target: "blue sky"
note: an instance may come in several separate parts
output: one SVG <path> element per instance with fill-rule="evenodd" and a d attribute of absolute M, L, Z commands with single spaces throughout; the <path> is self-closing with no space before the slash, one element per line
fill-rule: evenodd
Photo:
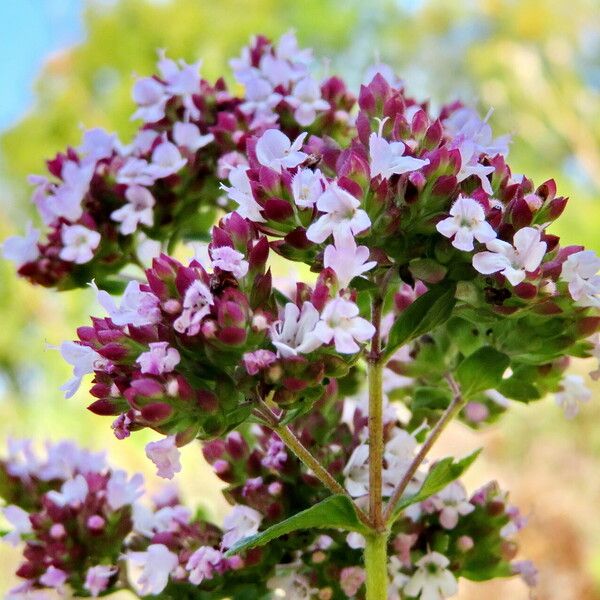
<path fill-rule="evenodd" d="M 83 37 L 82 14 L 83 0 L 0 0 L 0 130 L 9 126 L 26 112 L 32 101 L 32 87 L 38 72 L 48 54 L 79 42 Z"/>

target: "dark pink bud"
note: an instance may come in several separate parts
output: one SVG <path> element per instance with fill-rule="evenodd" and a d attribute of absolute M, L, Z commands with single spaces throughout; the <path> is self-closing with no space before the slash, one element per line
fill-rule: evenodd
<path fill-rule="evenodd" d="M 295 229 L 286 235 L 284 239 L 286 243 L 295 248 L 300 249 L 305 249 L 309 248 L 313 244 L 306 238 L 306 230 L 300 227 Z"/>
<path fill-rule="evenodd" d="M 526 299 L 531 299 L 536 297 L 538 290 L 537 286 L 527 282 L 523 282 L 514 287 L 515 294 L 521 298 Z"/>
<path fill-rule="evenodd" d="M 87 326 L 84 326 L 77 328 L 77 334 L 79 339 L 86 342 L 91 341 L 96 339 L 96 331 L 93 327 Z"/>
<path fill-rule="evenodd" d="M 364 85 L 361 85 L 358 98 L 358 102 L 360 109 L 370 113 L 374 112 L 376 108 L 376 102 L 375 97 L 370 88 Z"/>
<path fill-rule="evenodd" d="M 229 434 L 226 439 L 226 445 L 227 449 L 230 454 L 235 460 L 239 460 L 247 456 L 249 450 L 247 442 L 239 432 L 234 431 Z"/>
<path fill-rule="evenodd" d="M 435 182 L 432 189 L 432 194 L 436 196 L 446 196 L 451 195 L 454 191 L 457 185 L 457 181 L 455 176 L 451 175 L 445 175 L 439 177 Z"/>
<path fill-rule="evenodd" d="M 215 226 L 212 231 L 212 235 L 211 248 L 216 248 L 226 246 L 233 247 L 233 242 L 228 233 L 227 233 L 220 228 Z"/>
<path fill-rule="evenodd" d="M 197 393 L 197 398 L 198 406 L 204 411 L 209 413 L 218 410 L 219 402 L 217 396 L 213 393 L 207 390 L 199 390 Z"/>
<path fill-rule="evenodd" d="M 225 327 L 217 332 L 217 338 L 223 343 L 229 345 L 235 346 L 243 344 L 246 340 L 246 330 L 238 327 Z"/>
<path fill-rule="evenodd" d="M 110 343 L 105 346 L 99 349 L 98 348 L 98 353 L 105 358 L 112 361 L 118 361 L 126 357 L 128 353 L 128 349 L 121 344 L 117 343 Z"/>
<path fill-rule="evenodd" d="M 131 382 L 131 388 L 136 391 L 134 392 L 138 395 L 146 397 L 161 396 L 164 392 L 163 386 L 157 381 L 152 379 L 146 378 L 141 378 Z"/>
<path fill-rule="evenodd" d="M 512 205 L 511 210 L 512 223 L 516 229 L 519 229 L 530 225 L 533 218 L 532 212 L 526 200 L 522 198 L 517 198 Z"/>
<path fill-rule="evenodd" d="M 97 338 L 100 343 L 108 345 L 112 343 L 121 341 L 121 340 L 125 339 L 125 335 L 121 330 L 115 329 L 105 329 L 97 331 Z"/>
<path fill-rule="evenodd" d="M 284 222 L 294 216 L 293 209 L 288 201 L 278 198 L 271 198 L 265 202 L 263 213 L 266 219 L 278 222 Z"/>
<path fill-rule="evenodd" d="M 106 523 L 104 518 L 99 515 L 93 515 L 88 518 L 86 525 L 89 530 L 95 533 L 101 532 L 104 528 Z"/>
<path fill-rule="evenodd" d="M 143 419 L 154 424 L 160 424 L 170 418 L 173 413 L 173 408 L 168 404 L 160 402 L 152 403 L 142 407 L 141 414 Z"/>
<path fill-rule="evenodd" d="M 289 390 L 295 392 L 301 391 L 307 387 L 307 382 L 298 378 L 291 377 L 287 377 L 282 382 L 285 387 Z"/>
<path fill-rule="evenodd" d="M 422 190 L 425 186 L 427 181 L 423 173 L 419 171 L 413 171 L 408 175 L 408 179 L 418 190 Z"/>
<path fill-rule="evenodd" d="M 261 236 L 252 247 L 248 255 L 248 260 L 251 270 L 262 270 L 264 267 L 268 258 L 269 250 L 269 244 L 268 240 L 265 236 Z"/>
<path fill-rule="evenodd" d="M 365 146 L 368 145 L 369 137 L 372 131 L 370 123 L 369 118 L 365 112 L 361 111 L 358 115 L 356 122 L 356 126 L 358 134 L 360 140 Z"/>
<path fill-rule="evenodd" d="M 419 138 L 424 135 L 427 130 L 429 124 L 429 120 L 425 111 L 421 109 L 414 114 L 411 124 L 411 127 L 413 136 Z"/>
<path fill-rule="evenodd" d="M 586 317 L 577 322 L 577 329 L 580 334 L 587 337 L 590 336 L 599 330 L 600 326 L 600 317 Z"/>
<path fill-rule="evenodd" d="M 550 207 L 549 215 L 552 220 L 557 219 L 563 212 L 568 202 L 568 197 L 559 197 L 554 199 L 550 202 L 549 209 Z"/>
<path fill-rule="evenodd" d="M 433 149 L 438 147 L 441 142 L 443 134 L 443 128 L 440 120 L 438 119 L 432 123 L 427 130 L 424 140 L 424 146 L 428 149 Z"/>
<path fill-rule="evenodd" d="M 115 416 L 119 414 L 120 410 L 115 403 L 108 399 L 104 398 L 96 401 L 91 404 L 87 407 L 92 413 L 102 416 Z"/>
<path fill-rule="evenodd" d="M 104 398 L 110 394 L 111 388 L 109 385 L 97 383 L 91 387 L 90 392 L 91 395 L 98 398 Z"/>
<path fill-rule="evenodd" d="M 202 450 L 205 460 L 211 464 L 214 464 L 215 461 L 219 459 L 225 454 L 226 450 L 226 446 L 223 440 L 218 439 L 207 442 L 203 445 Z"/>

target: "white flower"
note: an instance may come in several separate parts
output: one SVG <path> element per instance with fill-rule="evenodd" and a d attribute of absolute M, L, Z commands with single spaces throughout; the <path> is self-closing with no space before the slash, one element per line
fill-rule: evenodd
<path fill-rule="evenodd" d="M 164 178 L 174 174 L 181 170 L 187 164 L 187 160 L 181 156 L 180 152 L 176 145 L 165 139 L 153 150 L 151 162 L 147 167 L 146 171 L 152 178 L 157 179 Z"/>
<path fill-rule="evenodd" d="M 172 435 L 155 442 L 151 442 L 146 445 L 146 456 L 154 463 L 157 468 L 157 475 L 163 478 L 172 479 L 176 473 L 181 472 L 180 452 L 176 444 L 176 437 Z"/>
<path fill-rule="evenodd" d="M 159 121 L 165 117 L 165 106 L 169 98 L 167 93 L 163 84 L 151 77 L 145 77 L 137 80 L 134 85 L 132 94 L 134 102 L 138 105 L 138 109 L 133 113 L 131 120 L 140 119 L 148 123 L 153 123 Z"/>
<path fill-rule="evenodd" d="M 40 230 L 32 227 L 32 223 L 28 223 L 25 236 L 12 236 L 6 239 L 2 245 L 2 251 L 5 258 L 15 263 L 17 267 L 29 262 L 35 261 L 39 255 L 39 250 L 37 245 L 40 238 Z"/>
<path fill-rule="evenodd" d="M 302 71 L 302 67 L 306 67 L 312 60 L 312 48 L 302 49 L 299 48 L 297 39 L 294 31 L 290 30 L 281 36 L 278 42 L 275 52 L 276 57 L 282 60 L 287 60 L 300 72 Z"/>
<path fill-rule="evenodd" d="M 62 260 L 79 264 L 83 264 L 92 260 L 94 250 L 99 246 L 101 239 L 100 234 L 81 225 L 63 225 L 61 231 L 61 240 L 63 247 L 60 251 L 59 256 Z"/>
<path fill-rule="evenodd" d="M 256 144 L 256 155 L 259 163 L 270 168 L 281 174 L 283 168 L 290 169 L 297 166 L 306 160 L 308 155 L 300 150 L 307 133 L 300 134 L 292 143 L 288 137 L 278 129 L 269 129 L 259 138 Z"/>
<path fill-rule="evenodd" d="M 387 569 L 390 582 L 388 586 L 388 593 L 387 600 L 401 600 L 399 593 L 409 580 L 409 577 L 402 572 L 403 564 L 399 557 L 393 554 L 388 557 L 388 564 Z"/>
<path fill-rule="evenodd" d="M 497 238 L 496 233 L 489 223 L 485 220 L 485 214 L 482 205 L 474 199 L 466 197 L 459 197 L 450 209 L 451 216 L 439 222 L 436 227 L 437 231 L 449 239 L 454 236 L 452 244 L 455 248 L 465 251 L 472 251 L 474 247 L 473 240 L 474 238 L 483 243 L 489 242 Z"/>
<path fill-rule="evenodd" d="M 149 345 L 149 351 L 140 354 L 136 361 L 140 366 L 140 372 L 155 375 L 163 375 L 161 374 L 172 372 L 176 366 L 180 361 L 180 354 L 177 349 L 170 347 L 168 342 L 151 342 Z"/>
<path fill-rule="evenodd" d="M 287 303 L 284 308 L 283 318 L 273 324 L 270 331 L 272 343 L 277 349 L 278 356 L 287 358 L 301 354 L 307 354 L 319 347 L 321 343 L 314 333 L 315 326 L 319 320 L 319 312 L 310 302 L 304 301 L 301 311 L 295 303 Z"/>
<path fill-rule="evenodd" d="M 159 50 L 159 55 L 158 68 L 162 77 L 166 82 L 166 88 L 168 93 L 173 96 L 179 96 L 185 109 L 184 114 L 186 120 L 190 118 L 195 120 L 200 118 L 201 114 L 194 102 L 193 96 L 199 94 L 201 90 L 201 79 L 199 73 L 202 61 L 191 64 L 189 64 L 182 60 L 175 61 L 167 58 L 164 50 Z"/>
<path fill-rule="evenodd" d="M 292 179 L 292 193 L 296 205 L 302 208 L 312 208 L 327 186 L 327 182 L 320 170 L 303 169 L 299 169 Z"/>
<path fill-rule="evenodd" d="M 67 161 L 62 165 L 61 176 L 63 182 L 56 190 L 53 197 L 48 198 L 50 209 L 56 217 L 63 217 L 70 221 L 77 221 L 83 213 L 82 201 L 87 192 L 96 167 L 96 161 L 87 159 L 80 163 L 72 161 Z"/>
<path fill-rule="evenodd" d="M 570 255 L 563 264 L 561 274 L 561 280 L 567 282 L 569 291 L 572 297 L 578 305 L 586 307 L 593 307 L 600 308 L 600 275 L 597 274 L 600 269 L 600 258 L 592 250 L 585 250 Z"/>
<path fill-rule="evenodd" d="M 471 513 L 475 508 L 472 504 L 467 501 L 465 487 L 459 482 L 455 480 L 431 499 L 434 506 L 440 512 L 439 517 L 439 521 L 443 528 L 450 530 L 455 528 L 458 522 L 459 516 L 464 516 Z"/>
<path fill-rule="evenodd" d="M 229 175 L 230 187 L 221 184 L 221 189 L 227 192 L 229 198 L 238 203 L 238 207 L 236 211 L 242 217 L 254 222 L 266 222 L 260 213 L 262 208 L 256 201 L 253 196 L 251 185 L 247 173 L 248 167 L 244 165 L 240 165 L 230 170 Z"/>
<path fill-rule="evenodd" d="M 173 139 L 178 146 L 188 149 L 189 151 L 194 152 L 214 141 L 214 134 L 208 134 L 202 135 L 198 127 L 192 123 L 176 122 L 173 127 Z"/>
<path fill-rule="evenodd" d="M 120 168 L 117 173 L 116 178 L 117 183 L 132 186 L 130 185 L 150 186 L 154 184 L 156 178 L 150 174 L 148 162 L 140 158 L 130 157 L 125 162 Z"/>
<path fill-rule="evenodd" d="M 346 542 L 350 548 L 355 549 L 364 549 L 366 546 L 366 541 L 365 537 L 361 534 L 357 532 L 350 532 L 346 537 Z"/>
<path fill-rule="evenodd" d="M 413 461 L 415 453 L 418 443 L 414 436 L 406 431 L 398 428 L 394 428 L 392 438 L 386 443 L 384 451 L 384 459 L 386 464 L 383 474 L 383 489 L 382 494 L 385 496 L 391 496 L 395 488 L 402 479 Z"/>
<path fill-rule="evenodd" d="M 317 112 L 329 110 L 330 104 L 326 101 L 322 99 L 320 86 L 316 80 L 309 76 L 300 80 L 295 84 L 291 95 L 287 95 L 285 99 L 290 106 L 295 109 L 294 116 L 299 125 L 305 127 L 310 125 L 314 122 Z"/>
<path fill-rule="evenodd" d="M 459 150 L 461 158 L 461 167 L 457 176 L 457 181 L 461 182 L 471 176 L 475 175 L 480 179 L 481 187 L 488 195 L 492 195 L 493 191 L 488 175 L 494 172 L 494 167 L 482 165 L 479 161 L 479 154 L 476 144 L 472 141 L 468 139 L 456 138 L 451 146 Z"/>
<path fill-rule="evenodd" d="M 137 502 L 133 504 L 132 510 L 133 530 L 147 537 L 151 538 L 157 533 L 172 531 L 176 530 L 182 525 L 188 524 L 191 516 L 190 510 L 181 505 L 171 506 L 165 506 L 157 511 L 153 511 L 144 505 Z"/>
<path fill-rule="evenodd" d="M 98 302 L 106 311 L 113 323 L 118 326 L 131 325 L 137 327 L 156 324 L 161 320 L 161 314 L 159 304 L 159 300 L 152 292 L 142 291 L 138 282 L 130 280 L 122 296 L 120 306 L 117 306 L 114 300 L 106 291 L 98 289 L 93 281 L 90 285 L 96 292 Z"/>
<path fill-rule="evenodd" d="M 73 366 L 73 377 L 59 389 L 65 392 L 65 397 L 69 398 L 73 396 L 79 388 L 83 376 L 87 374 L 92 373 L 96 370 L 101 370 L 109 365 L 109 361 L 102 356 L 90 347 L 71 341 L 64 341 L 60 347 L 60 352 L 64 360 Z"/>
<path fill-rule="evenodd" d="M 197 586 L 206 579 L 212 579 L 214 573 L 219 567 L 224 559 L 223 553 L 216 549 L 209 546 L 200 546 L 190 557 L 185 567 L 189 574 L 189 582 Z"/>
<path fill-rule="evenodd" d="M 583 377 L 574 374 L 570 374 L 564 376 L 560 383 L 561 391 L 555 394 L 555 400 L 557 405 L 563 408 L 566 418 L 574 418 L 578 413 L 580 408 L 580 404 L 589 402 L 592 396 L 591 390 L 586 387 Z"/>
<path fill-rule="evenodd" d="M 251 127 L 255 127 L 260 123 L 275 122 L 277 117 L 272 110 L 278 105 L 282 98 L 281 94 L 274 92 L 272 84 L 261 76 L 254 76 L 247 79 L 245 83 L 245 100 L 240 106 L 240 110 L 247 115 L 253 115 L 254 119 Z"/>
<path fill-rule="evenodd" d="M 404 587 L 404 594 L 413 597 L 418 597 L 422 600 L 442 600 L 456 594 L 458 590 L 458 585 L 455 577 L 447 568 L 449 564 L 449 560 L 443 555 L 437 552 L 432 552 L 422 557 L 416 564 L 418 568 L 409 581 Z"/>
<path fill-rule="evenodd" d="M 132 564 L 143 568 L 142 573 L 137 581 L 140 595 L 157 595 L 161 593 L 168 584 L 169 577 L 179 564 L 178 556 L 172 552 L 163 544 L 150 544 L 145 552 L 128 552 L 127 557 Z"/>
<path fill-rule="evenodd" d="M 187 289 L 184 296 L 183 307 L 182 314 L 173 322 L 174 329 L 180 333 L 184 333 L 190 336 L 197 335 L 200 330 L 200 326 L 202 319 L 210 313 L 210 308 L 213 302 L 213 297 L 208 287 L 199 280 L 195 280 Z"/>
<path fill-rule="evenodd" d="M 91 567 L 87 570 L 85 582 L 83 587 L 94 597 L 96 597 L 107 588 L 111 577 L 118 571 L 117 567 L 106 565 L 98 565 Z"/>
<path fill-rule="evenodd" d="M 428 159 L 418 159 L 408 156 L 404 156 L 406 146 L 402 141 L 389 142 L 381 136 L 385 120 L 380 121 L 379 133 L 372 132 L 369 138 L 370 166 L 370 174 L 372 179 L 380 175 L 385 179 L 389 179 L 393 175 L 398 175 L 417 170 L 430 163 Z"/>
<path fill-rule="evenodd" d="M 124 506 L 132 504 L 142 495 L 144 491 L 142 487 L 144 480 L 142 475 L 138 473 L 133 475 L 129 481 L 126 472 L 121 470 L 115 470 L 112 474 L 107 484 L 107 501 L 112 510 L 118 510 Z"/>
<path fill-rule="evenodd" d="M 307 239 L 316 243 L 323 243 L 333 232 L 342 233 L 349 232 L 355 235 L 371 227 L 371 222 L 366 212 L 359 208 L 360 204 L 359 200 L 342 188 L 336 183 L 332 183 L 320 196 L 316 202 L 317 209 L 324 214 L 314 223 L 310 225 L 306 232 Z"/>
<path fill-rule="evenodd" d="M 9 505 L 1 509 L 3 515 L 13 528 L 10 532 L 6 533 L 2 538 L 2 540 L 16 547 L 21 541 L 21 536 L 29 534 L 33 531 L 29 517 L 29 513 L 18 506 L 14 505 Z"/>
<path fill-rule="evenodd" d="M 344 485 L 349 494 L 353 497 L 360 497 L 368 494 L 369 488 L 369 446 L 366 444 L 361 444 L 355 448 L 343 470 L 344 480 Z"/>
<path fill-rule="evenodd" d="M 257 533 L 262 520 L 262 515 L 257 511 L 245 505 L 236 505 L 232 510 L 225 518 L 223 524 L 223 528 L 225 532 L 222 541 L 222 548 L 229 548 L 242 539 Z"/>
<path fill-rule="evenodd" d="M 149 190 L 144 187 L 137 185 L 126 188 L 125 196 L 128 201 L 125 205 L 111 213 L 111 219 L 122 224 L 119 228 L 120 233 L 124 235 L 129 235 L 135 232 L 140 223 L 150 227 L 154 224 L 153 212 L 153 208 L 155 204 L 155 199 Z"/>
<path fill-rule="evenodd" d="M 285 565 L 281 570 L 276 567 L 276 575 L 270 578 L 267 582 L 267 588 L 273 591 L 274 598 L 285 598 L 288 600 L 309 600 L 314 597 L 308 581 L 301 575 L 294 570 L 293 566 Z"/>
<path fill-rule="evenodd" d="M 244 259 L 244 255 L 229 246 L 223 246 L 219 247 L 214 247 L 210 249 L 210 253 L 212 261 L 213 267 L 230 272 L 238 279 L 246 275 L 249 268 L 249 263 Z"/>
<path fill-rule="evenodd" d="M 477 253 L 473 257 L 473 267 L 482 274 L 489 274 L 499 272 L 503 274 L 514 287 L 526 278 L 526 273 L 535 271 L 540 265 L 546 252 L 546 243 L 540 241 L 541 235 L 538 229 L 530 227 L 524 227 L 516 232 L 513 239 L 513 245 L 498 239 L 493 240 L 486 244 L 489 251 Z"/>
<path fill-rule="evenodd" d="M 359 308 L 354 302 L 340 298 L 334 298 L 328 302 L 324 309 L 319 322 L 315 328 L 314 335 L 322 342 L 326 344 L 333 340 L 337 353 L 352 354 L 359 351 L 360 347 L 356 342 L 366 342 L 375 334 L 375 327 L 367 320 L 359 316 Z"/>
<path fill-rule="evenodd" d="M 325 248 L 323 261 L 326 268 L 332 268 L 335 272 L 339 283 L 342 288 L 347 287 L 352 279 L 362 274 L 376 266 L 376 261 L 368 261 L 370 250 L 365 246 L 357 246 L 353 236 L 349 232 L 338 234 L 334 232 L 334 241 L 335 245 L 329 245 Z"/>
<path fill-rule="evenodd" d="M 89 489 L 86 479 L 80 474 L 78 474 L 72 479 L 65 481 L 61 487 L 60 492 L 53 490 L 47 492 L 46 497 L 58 506 L 63 507 L 68 506 L 75 507 L 83 503 L 88 495 Z"/>

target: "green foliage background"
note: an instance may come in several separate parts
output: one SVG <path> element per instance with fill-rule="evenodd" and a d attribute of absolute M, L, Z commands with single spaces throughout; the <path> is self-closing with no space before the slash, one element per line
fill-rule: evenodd
<path fill-rule="evenodd" d="M 166 48 L 170 56 L 193 60 L 204 58 L 203 74 L 211 79 L 226 71 L 228 58 L 235 55 L 253 32 L 275 37 L 294 27 L 302 44 L 314 48 L 323 72 L 341 72 L 356 88 L 362 72 L 377 56 L 394 66 L 417 98 L 431 98 L 434 105 L 459 98 L 478 106 L 483 113 L 493 106 L 492 124 L 498 133 L 515 132 L 510 157 L 514 172 L 525 172 L 537 182 L 556 177 L 560 192 L 572 199 L 556 231 L 567 242 L 583 243 L 600 252 L 600 199 L 600 11 L 596 0 L 488 0 L 456 2 L 445 0 L 298 0 L 294 2 L 271 0 L 124 0 L 112 2 L 88 0 L 85 11 L 86 42 L 49 59 L 36 83 L 36 103 L 24 119 L 0 137 L 0 239 L 22 228 L 33 213 L 25 180 L 28 173 L 44 173 L 43 161 L 67 145 L 79 143 L 81 124 L 116 130 L 126 141 L 134 129 L 130 92 L 134 74 L 150 74 L 154 68 L 157 48 Z M 0 440 L 10 435 L 33 435 L 41 438 L 71 436 L 95 447 L 107 447 L 115 459 L 149 472 L 141 454 L 142 434 L 136 442 L 116 444 L 106 426 L 84 410 L 86 398 L 83 392 L 70 401 L 63 400 L 57 387 L 69 376 L 56 351 L 46 348 L 72 336 L 74 324 L 84 323 L 94 302 L 90 290 L 57 294 L 28 286 L 15 278 L 11 264 L 0 262 Z M 535 456 L 536 446 L 564 435 L 561 445 L 580 459 L 581 478 L 597 471 L 600 435 L 591 424 L 600 411 L 590 407 L 579 424 L 565 424 L 551 403 L 541 409 L 521 409 L 503 421 L 496 435 L 502 443 L 490 452 L 490 461 L 512 458 L 516 474 L 525 455 Z M 576 532 L 580 553 L 576 566 L 579 584 L 571 586 L 578 600 L 600 598 L 600 525 L 583 526 L 582 518 L 573 518 L 569 526 Z M 188 449 L 185 459 L 189 474 L 183 485 L 220 515 L 223 507 L 216 504 L 217 484 L 202 468 L 197 476 L 198 452 Z M 570 483 L 581 487 L 582 502 L 599 504 L 600 484 L 576 479 Z M 565 591 L 556 596 L 551 574 L 543 576 L 542 597 L 568 599 Z M 0 571 L 0 592 L 11 585 L 10 578 Z M 527 597 L 520 587 L 514 599 Z M 549 570 L 563 568 L 550 560 Z"/>

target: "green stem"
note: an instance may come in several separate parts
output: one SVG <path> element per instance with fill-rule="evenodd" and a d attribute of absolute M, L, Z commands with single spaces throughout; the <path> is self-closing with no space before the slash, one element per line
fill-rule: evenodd
<path fill-rule="evenodd" d="M 369 414 L 368 418 L 369 428 L 369 502 L 370 518 L 375 530 L 380 531 L 384 529 L 382 494 L 382 478 L 384 445 L 383 432 L 383 402 L 382 381 L 383 365 L 379 362 L 369 362 L 368 373 L 369 397 Z"/>
<path fill-rule="evenodd" d="M 366 600 L 385 600 L 389 581 L 387 570 L 387 550 L 388 532 L 382 532 L 366 536 L 366 546 L 364 556 L 366 576 Z"/>

